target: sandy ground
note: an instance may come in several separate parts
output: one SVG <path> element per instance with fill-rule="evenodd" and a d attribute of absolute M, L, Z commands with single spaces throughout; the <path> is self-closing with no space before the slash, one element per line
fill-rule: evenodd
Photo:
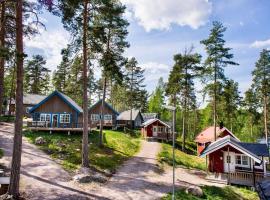
<path fill-rule="evenodd" d="M 26 195 L 27 199 L 79 199 L 114 199 L 121 200 L 136 199 L 145 200 L 158 199 L 172 190 L 172 170 L 169 166 L 163 171 L 158 167 L 156 157 L 161 147 L 160 143 L 143 141 L 141 149 L 138 154 L 126 162 L 118 169 L 116 173 L 106 184 L 99 186 L 86 185 L 82 186 L 74 183 L 71 176 L 58 164 L 47 155 L 35 146 L 23 139 L 23 148 L 21 174 L 21 189 Z M 180 188 L 192 185 L 213 185 L 222 186 L 215 183 L 208 182 L 203 178 L 204 174 L 200 171 L 178 168 L 176 171 L 176 186 Z M 4 149 L 5 155 L 0 162 L 10 168 L 10 164 L 12 152 L 13 124 L 2 124 L 0 126 L 0 148 Z"/>

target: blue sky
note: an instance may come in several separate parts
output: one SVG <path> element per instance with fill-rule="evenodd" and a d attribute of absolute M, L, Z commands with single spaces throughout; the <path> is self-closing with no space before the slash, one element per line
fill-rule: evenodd
<path fill-rule="evenodd" d="M 194 45 L 196 51 L 205 56 L 204 48 L 199 42 L 207 37 L 213 21 L 216 20 L 221 21 L 227 28 L 225 35 L 227 46 L 233 48 L 232 52 L 235 56 L 234 60 L 240 64 L 239 66 L 227 67 L 225 70 L 227 77 L 239 82 L 239 88 L 242 93 L 250 86 L 252 78 L 251 72 L 262 48 L 270 48 L 270 28 L 269 24 L 270 14 L 269 10 L 270 6 L 270 0 L 264 0 L 203 0 L 121 0 L 127 7 L 126 16 L 130 23 L 128 40 L 131 44 L 130 48 L 126 50 L 126 56 L 136 58 L 141 66 L 146 69 L 145 73 L 147 89 L 150 93 L 155 88 L 158 78 L 162 77 L 167 81 L 168 74 L 172 67 L 173 63 L 172 59 L 174 54 L 183 52 L 185 48 Z M 47 66 L 53 70 L 61 61 L 60 50 L 64 48 L 70 39 L 69 35 L 62 27 L 61 20 L 57 17 L 53 16 L 48 13 L 44 13 L 41 17 L 46 25 L 46 30 L 30 41 L 26 40 L 26 51 L 30 54 L 41 54 L 45 56 L 47 60 Z M 196 88 L 199 92 L 201 88 L 200 84 L 196 84 Z M 96 70 L 97 76 L 100 73 Z"/>

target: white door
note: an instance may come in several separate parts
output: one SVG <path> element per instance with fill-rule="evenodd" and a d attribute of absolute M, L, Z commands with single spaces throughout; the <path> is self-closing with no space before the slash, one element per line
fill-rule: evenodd
<path fill-rule="evenodd" d="M 153 126 L 153 137 L 156 137 L 157 135 L 157 130 L 158 132 L 157 127 L 158 126 Z"/>
<path fill-rule="evenodd" d="M 235 153 L 233 152 L 224 152 L 223 154 L 224 172 L 235 172 Z"/>

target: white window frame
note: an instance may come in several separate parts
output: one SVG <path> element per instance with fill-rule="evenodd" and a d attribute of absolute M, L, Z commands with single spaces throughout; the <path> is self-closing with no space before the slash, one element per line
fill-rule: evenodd
<path fill-rule="evenodd" d="M 39 120 L 39 122 L 50 122 L 51 120 L 51 114 L 44 113 L 40 113 Z"/>
<path fill-rule="evenodd" d="M 153 126 L 153 133 L 157 133 L 157 126 Z"/>
<path fill-rule="evenodd" d="M 250 160 L 248 156 L 243 154 L 235 154 L 235 161 L 235 165 L 241 167 L 249 167 L 250 165 Z M 237 160 L 237 156 L 240 156 L 241 162 L 241 164 L 239 164 L 236 162 Z M 247 158 L 246 162 L 247 160 L 247 164 L 243 164 L 243 157 Z"/>
<path fill-rule="evenodd" d="M 113 120 L 112 119 L 112 115 L 108 114 L 105 114 L 104 116 L 104 120 L 109 121 Z"/>
<path fill-rule="evenodd" d="M 99 121 L 100 119 L 100 115 L 98 114 L 91 114 L 91 121 Z"/>
<path fill-rule="evenodd" d="M 60 117 L 59 122 L 63 124 L 64 124 L 70 123 L 70 114 L 65 114 L 67 113 L 63 114 L 60 114 Z"/>

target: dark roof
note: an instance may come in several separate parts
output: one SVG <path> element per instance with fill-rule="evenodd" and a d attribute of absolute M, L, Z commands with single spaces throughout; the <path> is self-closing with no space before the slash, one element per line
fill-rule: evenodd
<path fill-rule="evenodd" d="M 117 118 L 117 120 L 123 120 L 127 121 L 131 119 L 130 118 L 131 110 L 127 110 L 121 113 L 120 114 Z M 132 120 L 134 121 L 137 117 L 138 115 L 141 116 L 142 120 L 143 119 L 141 114 L 139 110 L 132 109 Z"/>
<path fill-rule="evenodd" d="M 239 143 L 243 148 L 247 149 L 251 152 L 259 156 L 261 156 L 268 157 L 269 155 L 268 149 L 266 144 L 254 143 L 247 143 L 239 142 Z"/>
<path fill-rule="evenodd" d="M 156 113 L 141 113 L 144 121 L 146 121 L 150 119 L 154 119 L 158 118 L 158 114 Z"/>
<path fill-rule="evenodd" d="M 84 112 L 83 111 L 81 107 L 74 101 L 71 98 L 64 94 L 56 90 L 53 92 L 44 99 L 41 101 L 36 105 L 29 111 L 30 113 L 37 109 L 38 107 L 46 102 L 51 98 L 56 95 L 57 96 L 59 97 L 65 102 L 69 105 L 75 110 L 80 113 Z"/>
<path fill-rule="evenodd" d="M 45 95 L 33 94 L 24 94 L 23 97 L 23 104 L 26 105 L 35 105 L 39 103 L 41 101 L 47 97 Z M 11 104 L 15 104 L 15 99 L 12 99 Z"/>
<path fill-rule="evenodd" d="M 259 163 L 261 162 L 260 155 L 258 155 L 254 152 L 246 148 L 246 146 L 249 146 L 250 149 L 252 149 L 252 143 L 249 144 L 251 145 L 244 145 L 236 139 L 229 135 L 228 136 L 221 138 L 207 146 L 202 152 L 200 156 L 202 157 L 211 153 L 227 145 L 229 145 L 244 153 L 250 157 L 252 157 L 255 161 Z M 268 147 L 265 144 L 266 148 Z M 257 147 L 253 148 L 255 149 Z M 245 142 L 244 144 L 246 144 Z M 253 145 L 255 146 L 257 145 Z"/>
<path fill-rule="evenodd" d="M 110 104 L 105 101 L 104 103 L 106 103 L 104 105 L 108 107 L 110 109 L 117 115 L 119 115 L 119 114 Z M 89 112 L 91 110 L 95 107 L 100 103 L 102 102 L 102 99 L 101 99 L 98 101 L 89 108 Z"/>

